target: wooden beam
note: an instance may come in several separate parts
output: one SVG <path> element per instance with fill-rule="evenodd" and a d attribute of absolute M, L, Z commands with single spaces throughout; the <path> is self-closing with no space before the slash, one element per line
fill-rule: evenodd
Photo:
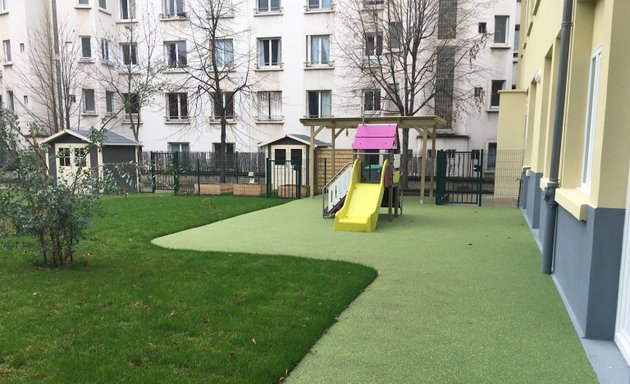
<path fill-rule="evenodd" d="M 332 170 L 331 175 L 335 175 L 336 173 L 336 139 L 335 128 L 331 128 L 331 134 L 332 154 Z"/>

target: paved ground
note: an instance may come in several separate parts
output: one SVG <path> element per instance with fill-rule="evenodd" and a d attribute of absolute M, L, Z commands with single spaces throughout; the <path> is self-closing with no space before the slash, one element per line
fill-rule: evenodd
<path fill-rule="evenodd" d="M 539 272 L 540 255 L 518 209 L 422 205 L 415 199 L 405 199 L 405 214 L 391 222 L 382 214 L 376 232 L 371 234 L 334 232 L 331 220 L 321 219 L 321 199 L 306 199 L 156 239 L 155 243 L 166 247 L 234 252 L 284 254 L 315 258 L 347 260 L 372 266 L 379 271 L 379 277 L 340 317 L 340 321 L 315 345 L 314 352 L 307 356 L 289 376 L 289 383 L 575 383 L 597 383 L 594 375 L 551 279 Z"/>

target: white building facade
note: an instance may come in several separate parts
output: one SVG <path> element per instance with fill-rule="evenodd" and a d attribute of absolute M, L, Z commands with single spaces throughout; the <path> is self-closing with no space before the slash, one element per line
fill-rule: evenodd
<path fill-rule="evenodd" d="M 0 0 L 0 41 L 2 45 L 0 69 L 0 100 L 5 108 L 15 111 L 24 125 L 39 120 L 39 126 L 50 125 L 52 109 L 66 115 L 56 128 L 84 129 L 105 125 L 111 130 L 141 142 L 145 151 L 217 151 L 221 133 L 220 114 L 213 99 L 217 93 L 207 87 L 212 78 L 212 69 L 205 57 L 213 46 L 223 79 L 221 86 L 227 120 L 226 138 L 228 152 L 257 152 L 259 144 L 288 133 L 309 134 L 298 120 L 305 116 L 315 117 L 396 114 L 386 108 L 387 96 L 376 87 L 365 89 L 358 85 L 345 43 L 350 39 L 358 40 L 360 49 L 373 50 L 374 55 L 383 55 L 383 36 L 391 38 L 391 34 L 357 36 L 351 33 L 343 14 L 355 0 L 225 0 L 212 2 L 221 5 L 216 35 L 209 41 L 201 24 L 207 11 L 200 0 L 56 0 L 59 52 L 55 51 L 52 0 Z M 483 70 L 465 79 L 467 91 L 474 95 L 467 109 L 454 115 L 451 127 L 440 134 L 438 148 L 495 150 L 499 90 L 512 88 L 518 20 L 516 0 L 499 0 L 479 8 L 473 19 L 466 20 L 463 36 L 486 36 L 486 42 L 472 60 Z M 64 90 L 37 91 L 49 83 L 37 68 L 47 67 L 34 58 L 33 50 L 41 51 L 42 30 L 48 29 L 52 52 L 48 71 L 59 76 L 55 66 L 61 61 L 73 63 L 61 65 L 66 77 Z M 384 12 L 385 0 L 361 1 L 362 6 Z M 353 136 L 349 134 L 338 137 L 337 147 L 350 147 Z M 409 148 L 419 153 L 421 140 L 412 137 Z M 63 102 L 51 107 L 54 94 L 63 96 Z M 455 0 L 436 0 L 436 4 L 445 3 L 464 7 Z M 420 113 L 434 115 L 433 102 Z M 135 96 L 136 87 L 142 88 L 142 95 Z M 465 81 L 456 75 L 453 82 Z"/>

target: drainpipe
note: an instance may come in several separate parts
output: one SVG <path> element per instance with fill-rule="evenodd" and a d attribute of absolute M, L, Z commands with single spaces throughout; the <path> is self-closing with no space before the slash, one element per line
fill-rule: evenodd
<path fill-rule="evenodd" d="M 560 154 L 562 139 L 562 131 L 564 120 L 568 65 L 570 40 L 572 25 L 572 14 L 573 0 L 564 0 L 560 45 L 560 51 L 557 92 L 556 97 L 554 122 L 549 180 L 544 192 L 544 199 L 546 203 L 547 213 L 545 216 L 545 224 L 542 242 L 543 250 L 541 268 L 542 272 L 546 274 L 551 274 L 552 270 L 557 210 L 558 205 L 555 199 L 555 194 L 559 184 L 558 176 L 559 172 Z"/>

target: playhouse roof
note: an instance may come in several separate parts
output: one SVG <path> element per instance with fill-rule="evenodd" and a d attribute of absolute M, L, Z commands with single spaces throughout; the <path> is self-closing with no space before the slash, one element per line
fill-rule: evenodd
<path fill-rule="evenodd" d="M 105 146 L 142 146 L 139 142 L 135 141 L 113 132 L 109 131 L 105 131 L 103 136 L 103 140 L 102 144 Z M 41 142 L 46 143 L 55 141 L 56 139 L 65 135 L 70 135 L 87 142 L 89 142 L 90 130 L 70 130 L 66 129 L 55 134 L 50 136 Z"/>
<path fill-rule="evenodd" d="M 302 134 L 293 134 L 289 133 L 265 142 L 259 143 L 258 146 L 261 147 L 276 143 L 285 139 L 288 138 L 305 145 L 310 146 L 310 136 Z M 330 144 L 316 139 L 315 138 L 314 143 L 315 147 L 325 147 L 330 146 Z"/>
<path fill-rule="evenodd" d="M 352 148 L 356 150 L 392 150 L 399 149 L 400 147 L 398 135 L 398 128 L 397 124 L 359 124 L 357 128 L 357 132 L 353 143 Z"/>

